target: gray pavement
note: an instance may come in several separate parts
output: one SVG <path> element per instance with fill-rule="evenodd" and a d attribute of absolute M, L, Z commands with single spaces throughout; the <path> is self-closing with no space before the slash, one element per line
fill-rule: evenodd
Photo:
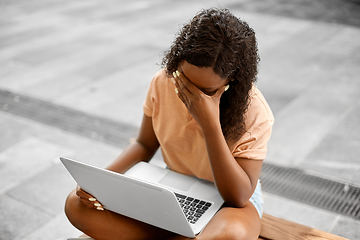
<path fill-rule="evenodd" d="M 163 52 L 168 48 L 175 34 L 183 24 L 202 8 L 213 7 L 230 7 L 235 14 L 250 24 L 256 31 L 259 45 L 261 60 L 258 84 L 273 110 L 276 119 L 266 161 L 281 166 L 298 168 L 325 178 L 360 186 L 360 68 L 360 15 L 359 4 L 355 1 L 286 1 L 225 1 L 130 1 L 101 0 L 78 1 L 43 0 L 25 1 L 0 1 L 0 89 L 28 96 L 130 125 L 139 126 L 142 115 L 142 105 L 148 85 L 153 75 L 159 68 Z M 0 106 L 0 223 L 0 240 L 49 239 L 78 236 L 79 232 L 69 224 L 63 212 L 63 204 L 68 193 L 76 184 L 58 161 L 58 157 L 64 155 L 102 167 L 112 161 L 123 149 L 72 133 L 6 112 L 8 106 Z M 360 239 L 360 221 L 265 192 L 265 212 L 352 239 Z"/>

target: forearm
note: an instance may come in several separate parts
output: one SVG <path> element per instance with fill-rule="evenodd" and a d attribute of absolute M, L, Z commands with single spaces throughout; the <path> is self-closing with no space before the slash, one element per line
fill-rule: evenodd
<path fill-rule="evenodd" d="M 235 207 L 242 207 L 246 204 L 252 193 L 253 187 L 250 179 L 248 175 L 238 163 L 233 156 L 222 133 L 220 125 L 216 125 L 203 130 L 208 154 L 215 184 L 224 201 Z"/>
<path fill-rule="evenodd" d="M 145 115 L 144 114 L 142 123 L 140 129 L 139 134 L 135 142 L 127 147 L 120 155 L 120 156 L 116 158 L 114 162 L 107 167 L 107 169 L 115 172 L 124 173 L 134 165 L 139 162 L 144 161 L 148 162 L 152 157 L 155 153 L 159 147 L 159 143 L 153 130 L 152 122 L 152 118 Z"/>
<path fill-rule="evenodd" d="M 146 162 L 150 160 L 154 153 L 150 152 L 140 143 L 136 141 L 130 145 L 112 162 L 106 169 L 120 173 L 124 173 L 125 172 L 137 163 L 141 161 L 146 161 Z"/>

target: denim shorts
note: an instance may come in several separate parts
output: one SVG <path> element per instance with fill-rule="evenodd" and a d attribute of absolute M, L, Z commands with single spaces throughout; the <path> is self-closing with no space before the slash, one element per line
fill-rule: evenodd
<path fill-rule="evenodd" d="M 260 180 L 259 179 L 255 190 L 253 194 L 250 198 L 249 200 L 255 207 L 260 217 L 262 217 L 263 211 L 263 206 L 264 202 L 262 196 L 262 192 Z"/>

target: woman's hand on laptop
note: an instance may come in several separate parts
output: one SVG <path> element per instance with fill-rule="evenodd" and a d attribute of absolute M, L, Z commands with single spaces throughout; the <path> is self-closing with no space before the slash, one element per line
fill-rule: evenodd
<path fill-rule="evenodd" d="M 80 202 L 86 206 L 86 207 L 90 208 L 94 208 L 101 211 L 104 210 L 104 209 L 101 203 L 93 196 L 83 190 L 78 186 L 77 186 L 76 190 L 76 194 L 79 198 Z"/>

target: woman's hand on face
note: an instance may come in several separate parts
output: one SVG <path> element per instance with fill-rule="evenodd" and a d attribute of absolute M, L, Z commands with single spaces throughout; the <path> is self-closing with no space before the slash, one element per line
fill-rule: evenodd
<path fill-rule="evenodd" d="M 228 86 L 224 86 L 209 95 L 206 94 L 198 88 L 182 74 L 178 71 L 173 73 L 174 78 L 174 82 L 178 96 L 185 105 L 193 117 L 203 130 L 207 127 L 216 124 L 220 125 L 219 110 L 220 99 L 223 93 L 227 90 Z"/>
<path fill-rule="evenodd" d="M 101 203 L 95 198 L 91 195 L 83 190 L 78 186 L 77 186 L 76 190 L 76 194 L 79 198 L 79 201 L 84 205 L 89 208 L 93 208 L 101 211 L 104 210 L 104 209 Z"/>

